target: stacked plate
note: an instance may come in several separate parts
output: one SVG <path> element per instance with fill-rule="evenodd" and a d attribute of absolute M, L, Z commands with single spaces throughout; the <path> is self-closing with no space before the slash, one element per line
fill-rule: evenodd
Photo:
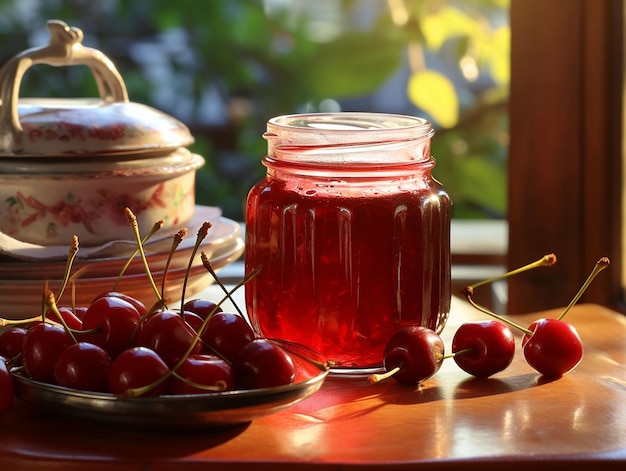
<path fill-rule="evenodd" d="M 185 283 L 185 300 L 204 289 L 215 280 L 202 263 L 200 254 L 204 251 L 215 271 L 239 259 L 245 248 L 240 224 L 220 216 L 209 220 L 212 225 L 191 261 L 196 243 L 196 233 L 190 229 L 189 234 L 175 250 L 167 267 L 173 240 L 171 235 L 148 242 L 144 248 L 151 275 L 159 291 L 164 287 L 164 298 L 171 302 L 180 300 Z M 0 318 L 16 319 L 34 316 L 41 314 L 42 295 L 45 283 L 56 294 L 60 288 L 66 270 L 67 260 L 18 260 L 5 257 L 0 260 Z M 83 258 L 77 257 L 72 267 L 72 282 L 67 288 L 61 299 L 57 301 L 59 305 L 88 305 L 97 295 L 114 289 L 119 275 L 136 248 L 136 242 L 122 241 L 116 244 L 115 254 Z M 135 297 L 151 306 L 157 298 L 140 255 L 135 255 L 115 289 Z M 196 219 L 208 213 L 207 208 L 196 207 Z"/>

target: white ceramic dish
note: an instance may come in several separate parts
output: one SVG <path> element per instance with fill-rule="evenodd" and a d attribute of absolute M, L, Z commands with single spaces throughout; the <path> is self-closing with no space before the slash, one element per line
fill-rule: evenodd
<path fill-rule="evenodd" d="M 20 280 L 39 281 L 46 279 L 51 280 L 61 280 L 65 274 L 67 253 L 68 249 L 63 247 L 64 258 L 49 261 L 45 260 L 22 261 L 8 258 L 0 259 L 0 282 Z M 79 270 L 83 271 L 83 276 L 93 277 L 109 277 L 118 274 L 130 256 L 136 248 L 136 242 L 129 240 L 116 242 L 115 252 L 108 256 L 83 258 L 79 248 L 78 256 L 73 264 L 73 273 Z M 213 225 L 202 244 L 201 248 L 210 258 L 215 250 L 226 246 L 243 237 L 240 224 L 227 218 L 219 217 L 212 221 Z M 147 260 L 151 268 L 159 271 L 164 268 L 172 243 L 171 236 L 153 241 L 149 241 L 144 247 Z M 176 268 L 187 265 L 196 240 L 196 234 L 191 232 L 176 249 L 171 261 L 171 267 Z M 141 273 L 145 271 L 140 257 L 135 257 L 125 272 L 127 275 Z M 202 207 L 197 207 L 197 211 L 202 213 Z M 200 260 L 198 255 L 194 261 Z"/>
<path fill-rule="evenodd" d="M 78 235 L 82 245 L 98 245 L 118 238 L 128 228 L 123 208 L 128 207 L 135 213 L 141 231 L 148 231 L 155 221 L 162 219 L 167 227 L 183 225 L 191 219 L 195 203 L 195 173 L 204 163 L 204 159 L 184 148 L 195 141 L 186 126 L 179 121 L 145 105 L 129 102 L 126 86 L 115 66 L 102 52 L 82 45 L 83 34 L 80 29 L 71 27 L 60 21 L 52 20 L 47 23 L 51 37 L 48 45 L 32 48 L 16 55 L 0 68 L 0 231 L 20 241 L 44 245 L 60 245 Z M 36 64 L 59 66 L 86 65 L 93 72 L 100 98 L 52 99 L 19 98 L 19 89 L 24 73 Z"/>
<path fill-rule="evenodd" d="M 93 246 L 117 239 L 128 231 L 129 224 L 123 209 L 127 206 L 135 213 L 140 231 L 145 234 L 157 220 L 163 220 L 165 229 L 186 225 L 191 220 L 195 204 L 195 171 L 205 163 L 203 158 L 184 149 L 179 149 L 167 155 L 133 161 L 99 161 L 94 159 L 37 161 L 0 158 L 0 231 L 16 239 L 38 245 L 56 245 L 68 242 L 73 235 L 78 235 L 81 245 Z"/>

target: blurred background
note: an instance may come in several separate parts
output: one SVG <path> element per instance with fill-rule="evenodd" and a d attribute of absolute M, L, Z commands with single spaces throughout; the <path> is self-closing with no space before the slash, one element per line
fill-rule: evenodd
<path fill-rule="evenodd" d="M 301 112 L 336 111 L 370 111 L 409 114 L 429 118 L 437 131 L 431 149 L 437 162 L 434 173 L 452 196 L 454 219 L 507 219 L 507 176 L 510 39 L 509 0 L 239 0 L 217 1 L 191 0 L 0 0 L 0 64 L 27 48 L 47 44 L 49 37 L 45 24 L 48 19 L 59 19 L 84 30 L 84 45 L 99 49 L 113 60 L 125 80 L 131 101 L 146 103 L 187 123 L 197 142 L 191 149 L 208 159 L 197 177 L 197 203 L 221 207 L 226 217 L 243 220 L 243 205 L 249 188 L 265 174 L 260 161 L 267 147 L 261 136 L 270 117 Z M 41 65 L 27 71 L 19 95 L 26 97 L 77 97 L 97 95 L 95 84 L 88 70 L 82 67 L 56 68 Z"/>

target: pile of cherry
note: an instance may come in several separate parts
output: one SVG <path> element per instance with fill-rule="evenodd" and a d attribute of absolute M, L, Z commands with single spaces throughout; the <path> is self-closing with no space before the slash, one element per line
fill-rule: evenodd
<path fill-rule="evenodd" d="M 511 327 L 522 331 L 522 353 L 527 363 L 538 372 L 546 377 L 557 378 L 574 369 L 583 358 L 583 346 L 580 336 L 574 327 L 562 319 L 578 300 L 598 273 L 609 265 L 609 258 L 603 257 L 598 260 L 588 278 L 559 318 L 542 318 L 535 321 L 526 328 L 475 303 L 472 298 L 474 288 L 536 267 L 553 265 L 556 261 L 555 254 L 548 254 L 537 261 L 497 277 L 485 280 L 465 288 L 463 294 L 474 307 L 492 317 L 492 319 L 470 322 L 460 325 L 453 337 L 450 356 L 445 354 L 444 344 L 440 336 L 432 330 L 422 326 L 410 326 L 396 332 L 387 343 L 384 352 L 385 373 L 371 375 L 369 379 L 372 384 L 391 377 L 402 383 L 414 386 L 423 382 L 437 373 L 446 358 L 452 358 L 461 369 L 474 376 L 484 378 L 505 370 L 512 362 L 515 352 L 515 342 Z"/>
<path fill-rule="evenodd" d="M 65 307 L 48 309 L 45 321 L 35 321 L 27 327 L 11 326 L 0 333 L 0 387 L 0 411 L 11 404 L 12 389 L 9 365 L 22 365 L 29 377 L 40 382 L 58 385 L 82 391 L 107 392 L 127 397 L 145 395 L 190 394 L 270 387 L 292 383 L 296 373 L 292 358 L 281 346 L 267 339 L 257 338 L 246 320 L 238 313 L 225 312 L 210 300 L 196 299 L 186 302 L 183 310 L 160 309 L 150 314 L 141 302 L 120 292 L 109 292 L 98 296 L 87 308 L 75 309 Z"/>
<path fill-rule="evenodd" d="M 29 378 L 39 382 L 83 391 L 109 393 L 124 397 L 210 393 L 239 389 L 254 389 L 292 384 L 296 377 L 295 365 L 289 353 L 275 341 L 258 337 L 236 306 L 237 312 L 224 312 L 220 305 L 232 295 L 221 283 L 203 252 L 202 263 L 224 290 L 225 296 L 219 303 L 203 299 L 184 300 L 184 287 L 180 309 L 170 309 L 156 286 L 146 265 L 146 275 L 156 294 L 157 302 L 148 309 L 141 301 L 114 289 L 98 296 L 87 306 L 58 306 L 56 296 L 45 285 L 42 315 L 15 321 L 0 318 L 0 414 L 11 407 L 15 393 L 11 369 L 21 368 Z M 147 239 L 139 236 L 135 216 L 127 208 L 126 213 L 138 243 L 137 251 L 145 261 L 142 245 Z M 78 250 L 78 239 L 73 238 L 65 281 L 60 290 L 59 299 L 67 285 L 73 257 Z M 196 246 L 190 260 L 194 259 L 196 251 L 211 225 L 206 222 L 199 231 Z M 174 238 L 172 253 L 187 231 L 182 229 Z M 235 289 L 240 287 L 248 280 L 243 280 Z"/>

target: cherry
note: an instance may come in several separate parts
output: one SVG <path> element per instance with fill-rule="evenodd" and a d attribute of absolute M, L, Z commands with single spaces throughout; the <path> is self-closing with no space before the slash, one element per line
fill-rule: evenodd
<path fill-rule="evenodd" d="M 511 320 L 498 315 L 476 304 L 472 299 L 473 289 L 476 285 L 466 287 L 463 292 L 468 302 L 479 310 L 496 318 L 520 330 L 525 334 L 522 340 L 522 350 L 527 363 L 538 372 L 548 377 L 557 378 L 570 371 L 579 364 L 583 355 L 583 349 L 582 342 L 575 328 L 562 320 L 562 319 L 576 303 L 598 273 L 610 264 L 608 257 L 602 257 L 596 263 L 592 271 L 578 292 L 558 319 L 540 319 L 534 322 L 527 328 L 522 327 Z M 500 278 L 520 271 L 526 267 L 522 268 L 503 275 Z M 527 266 L 528 267 L 536 266 L 539 261 Z M 484 284 L 490 280 L 479 283 Z"/>
<path fill-rule="evenodd" d="M 386 373 L 370 375 L 368 379 L 371 383 L 376 383 L 391 376 L 399 382 L 408 385 L 415 386 L 433 376 L 440 368 L 444 358 L 444 345 L 440 336 L 434 331 L 426 327 L 414 325 L 396 331 L 391 337 L 385 346 L 383 363 Z"/>
<path fill-rule="evenodd" d="M 191 355 L 185 359 L 183 363 L 177 369 L 175 375 L 176 379 L 173 383 L 173 394 L 200 394 L 212 391 L 222 391 L 234 389 L 235 385 L 235 377 L 232 367 L 224 360 L 214 355 L 200 354 L 198 355 Z"/>
<path fill-rule="evenodd" d="M 221 312 L 222 308 L 214 302 L 210 300 L 201 298 L 197 298 L 188 301 L 184 303 L 183 310 L 192 312 L 198 315 L 204 319 L 212 315 L 217 312 Z"/>
<path fill-rule="evenodd" d="M 255 338 L 254 332 L 246 320 L 238 314 L 225 312 L 218 312 L 211 316 L 201 334 L 201 339 L 210 349 L 229 361 L 233 361 L 243 348 Z"/>
<path fill-rule="evenodd" d="M 152 349 L 171 367 L 185 355 L 191 353 L 199 353 L 202 349 L 202 344 L 196 337 L 196 333 L 178 312 L 168 310 L 164 310 L 155 313 L 148 318 L 142 326 L 137 339 L 138 344 Z"/>
<path fill-rule="evenodd" d="M 88 307 L 89 306 L 76 306 L 73 310 L 74 314 L 82 321 L 85 313 L 87 311 Z"/>
<path fill-rule="evenodd" d="M 453 359 L 459 367 L 468 373 L 477 377 L 488 377 L 505 369 L 510 365 L 515 353 L 515 341 L 511 329 L 505 324 L 496 320 L 481 320 L 483 321 L 468 322 L 461 325 L 454 334 L 452 345 Z"/>
<path fill-rule="evenodd" d="M 142 394 L 152 396 L 167 393 L 169 374 L 169 367 L 157 353 L 146 347 L 131 347 L 120 354 L 111 364 L 108 375 L 108 385 L 111 392 L 117 395 L 137 395 Z"/>
<path fill-rule="evenodd" d="M 22 357 L 24 369 L 35 380 L 83 391 L 109 391 L 114 394 L 132 397 L 167 394 L 171 391 L 181 394 L 195 394 L 208 391 L 223 391 L 237 387 L 239 381 L 248 388 L 272 387 L 295 382 L 296 373 L 292 358 L 282 348 L 267 340 L 256 340 L 252 329 L 237 306 L 237 314 L 223 313 L 220 305 L 259 271 L 253 271 L 230 292 L 216 279 L 227 295 L 219 304 L 206 300 L 193 300 L 183 304 L 182 312 L 170 311 L 151 277 L 134 216 L 127 207 L 126 214 L 138 243 L 137 251 L 143 260 L 148 280 L 158 300 L 148 311 L 143 303 L 130 296 L 113 289 L 96 297 L 90 305 L 78 308 L 58 307 L 53 293 L 46 288 L 44 316 L 20 320 L 19 324 L 32 324 L 29 330 L 13 328 L 0 344 L 11 357 L 8 361 L 0 357 L 10 379 L 8 365 Z M 78 242 L 75 236 L 59 298 L 68 284 L 71 264 L 78 249 Z M 200 336 L 205 330 L 211 334 L 206 336 L 207 343 L 218 355 L 200 353 L 204 344 Z M 10 388 L 4 387 L 5 379 L 0 370 L 0 395 Z M 215 277 L 206 254 L 202 253 L 203 263 Z M 241 379 L 236 378 L 232 359 L 236 357 Z M 8 320 L 0 319 L 0 326 L 10 325 Z M 211 224 L 205 223 L 203 237 Z"/>
<path fill-rule="evenodd" d="M 71 308 L 65 307 L 60 307 L 57 309 L 58 313 L 53 310 L 48 310 L 46 313 L 46 318 L 58 323 L 62 322 L 58 315 L 60 314 L 67 327 L 74 330 L 82 330 L 82 321 L 74 312 Z"/>
<path fill-rule="evenodd" d="M 26 328 L 18 326 L 12 326 L 0 332 L 0 356 L 4 356 L 6 358 L 11 359 L 22 353 L 23 350 L 24 340 L 28 331 Z"/>
<path fill-rule="evenodd" d="M 38 323 L 30 327 L 24 340 L 23 353 L 23 364 L 26 371 L 34 380 L 44 382 L 51 383 L 55 383 L 54 372 L 54 367 L 57 360 L 63 351 L 74 343 L 69 334 L 61 326 L 48 323 Z"/>
<path fill-rule="evenodd" d="M 54 376 L 58 384 L 62 386 L 79 390 L 104 392 L 108 390 L 108 373 L 111 363 L 111 359 L 107 352 L 100 347 L 86 342 L 80 342 L 69 346 L 60 355 L 55 364 L 54 371 Z"/>
<path fill-rule="evenodd" d="M 97 296 L 92 302 L 92 304 L 96 301 L 101 298 L 112 297 L 116 297 L 124 300 L 128 302 L 134 306 L 142 317 L 147 314 L 147 309 L 144 303 L 134 297 L 122 292 L 114 291 L 108 291 Z"/>
<path fill-rule="evenodd" d="M 203 328 L 203 324 L 204 320 L 201 316 L 191 311 L 183 311 L 182 314 L 183 318 L 188 325 L 197 333 Z"/>
<path fill-rule="evenodd" d="M 547 377 L 559 377 L 576 367 L 583 358 L 583 345 L 576 329 L 570 324 L 558 319 L 539 319 L 531 324 L 528 329 L 531 333 L 526 333 L 522 340 L 522 350 L 527 363 L 537 371 Z"/>
<path fill-rule="evenodd" d="M 295 367 L 292 358 L 279 346 L 266 339 L 259 338 L 251 341 L 244 347 L 234 360 L 232 365 L 238 382 L 238 387 L 245 389 L 252 389 L 274 387 L 293 383 L 295 379 Z"/>
<path fill-rule="evenodd" d="M 94 301 L 88 308 L 84 315 L 83 322 L 83 331 L 88 332 L 83 335 L 84 340 L 102 347 L 113 359 L 131 344 L 132 338 L 140 322 L 140 314 L 132 304 L 120 297 L 114 296 L 104 296 Z"/>
<path fill-rule="evenodd" d="M 14 386 L 13 379 L 10 373 L 9 368 L 7 365 L 6 359 L 0 356 L 0 414 L 6 413 L 12 406 L 14 399 Z"/>

